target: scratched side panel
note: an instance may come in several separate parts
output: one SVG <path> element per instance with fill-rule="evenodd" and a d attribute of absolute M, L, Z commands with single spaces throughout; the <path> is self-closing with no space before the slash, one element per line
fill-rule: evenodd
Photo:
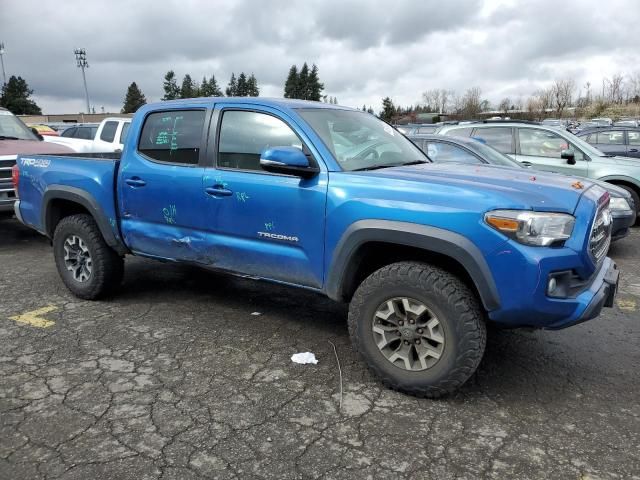
<path fill-rule="evenodd" d="M 94 199 L 109 220 L 110 226 L 118 239 L 119 233 L 117 226 L 117 217 L 114 195 L 114 178 L 117 167 L 117 161 L 113 160 L 44 155 L 26 155 L 19 157 L 20 180 L 19 191 L 21 214 L 25 223 L 40 231 L 44 229 L 41 218 L 42 201 L 46 191 L 58 185 L 77 188 L 85 192 Z"/>

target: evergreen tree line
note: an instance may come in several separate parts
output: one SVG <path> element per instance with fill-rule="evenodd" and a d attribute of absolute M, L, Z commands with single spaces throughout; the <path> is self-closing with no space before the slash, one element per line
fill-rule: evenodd
<path fill-rule="evenodd" d="M 40 108 L 30 97 L 33 92 L 28 86 L 27 82 L 21 77 L 11 76 L 8 81 L 2 87 L 2 94 L 0 98 L 0 105 L 17 115 L 38 115 L 42 113 Z"/>
<path fill-rule="evenodd" d="M 185 75 L 180 86 L 178 86 L 177 79 L 174 70 L 169 70 L 164 78 L 163 88 L 165 93 L 162 100 L 171 100 L 181 98 L 189 98 L 218 96 L 223 96 L 223 92 L 213 74 L 208 80 L 205 75 L 199 85 L 189 74 Z M 249 77 L 243 72 L 236 78 L 235 73 L 232 73 L 231 78 L 225 92 L 227 96 L 259 96 L 259 88 L 257 80 L 253 72 Z"/>
<path fill-rule="evenodd" d="M 308 100 L 319 101 L 324 98 L 326 102 L 326 96 L 321 95 L 325 85 L 319 81 L 318 68 L 314 63 L 310 70 L 306 62 L 299 71 L 296 65 L 292 65 L 287 76 L 284 87 L 284 97 L 287 98 Z"/>

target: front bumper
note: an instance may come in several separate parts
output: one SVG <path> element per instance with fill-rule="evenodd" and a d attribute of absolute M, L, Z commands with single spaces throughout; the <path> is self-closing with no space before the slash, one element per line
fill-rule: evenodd
<path fill-rule="evenodd" d="M 623 211 L 617 210 L 611 210 L 613 222 L 612 225 L 612 241 L 617 241 L 627 236 L 630 232 L 630 227 L 633 226 L 636 220 L 636 215 L 634 211 L 630 210 Z"/>
<path fill-rule="evenodd" d="M 616 294 L 618 290 L 619 275 L 619 271 L 614 261 L 607 257 L 588 290 L 582 293 L 579 297 L 590 298 L 588 303 L 581 313 L 574 318 L 548 325 L 546 329 L 559 329 L 564 328 L 593 319 L 600 315 L 602 308 L 606 307 L 609 308 L 613 307 Z"/>

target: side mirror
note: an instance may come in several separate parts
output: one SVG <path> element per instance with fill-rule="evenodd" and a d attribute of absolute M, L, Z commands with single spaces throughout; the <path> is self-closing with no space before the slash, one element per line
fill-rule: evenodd
<path fill-rule="evenodd" d="M 565 160 L 567 164 L 571 165 L 575 165 L 576 163 L 575 156 L 575 152 L 571 149 L 565 149 L 567 150 L 562 150 L 561 154 L 561 158 Z"/>
<path fill-rule="evenodd" d="M 297 147 L 287 146 L 277 146 L 265 149 L 260 158 L 260 164 L 263 169 L 269 172 L 298 176 L 304 178 L 310 178 L 318 174 L 320 170 L 317 166 L 312 166 L 304 152 Z"/>
<path fill-rule="evenodd" d="M 31 127 L 30 129 L 33 134 L 39 139 L 37 140 L 43 141 L 44 139 L 44 137 L 39 133 L 35 127 Z"/>

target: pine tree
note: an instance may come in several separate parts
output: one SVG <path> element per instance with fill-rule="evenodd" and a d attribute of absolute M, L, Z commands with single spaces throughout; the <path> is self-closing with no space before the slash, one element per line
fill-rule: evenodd
<path fill-rule="evenodd" d="M 374 115 L 375 113 L 372 107 L 369 107 L 367 110 L 368 113 Z"/>
<path fill-rule="evenodd" d="M 178 86 L 174 71 L 170 69 L 167 73 L 164 78 L 164 82 L 163 87 L 165 94 L 161 100 L 171 100 L 176 99 L 180 97 L 180 90 Z"/>
<path fill-rule="evenodd" d="M 292 65 L 289 71 L 284 87 L 284 98 L 298 98 L 298 73 L 296 65 Z"/>
<path fill-rule="evenodd" d="M 382 113 L 381 111 L 380 118 L 385 121 L 391 122 L 396 113 L 396 109 L 392 101 L 389 97 L 385 97 L 382 102 L 383 106 Z"/>
<path fill-rule="evenodd" d="M 135 113 L 139 108 L 147 103 L 144 95 L 137 85 L 136 82 L 132 82 L 129 86 L 126 93 L 123 107 L 121 113 Z"/>
<path fill-rule="evenodd" d="M 201 84 L 199 93 L 201 97 L 218 97 L 222 96 L 222 92 L 219 87 L 216 80 L 213 74 L 208 81 L 204 76 Z"/>
<path fill-rule="evenodd" d="M 11 76 L 9 80 L 2 88 L 2 95 L 0 98 L 0 106 L 5 107 L 13 113 L 17 115 L 38 115 L 42 113 L 40 108 L 34 101 L 29 98 L 33 91 L 32 89 L 29 89 L 27 82 L 21 77 Z"/>
<path fill-rule="evenodd" d="M 249 77 L 247 81 L 247 92 L 248 96 L 256 97 L 259 96 L 259 89 L 257 80 L 254 74 L 252 73 Z"/>
<path fill-rule="evenodd" d="M 363 104 L 362 108 L 361 110 L 365 112 L 367 111 L 366 107 L 367 106 Z"/>
<path fill-rule="evenodd" d="M 297 88 L 297 98 L 302 99 L 307 99 L 309 91 L 308 89 L 309 71 L 307 63 L 305 62 L 299 73 L 298 77 Z"/>
<path fill-rule="evenodd" d="M 233 96 L 238 96 L 237 91 L 237 81 L 234 73 L 232 73 L 229 83 L 226 89 L 226 95 L 230 97 Z"/>
<path fill-rule="evenodd" d="M 324 89 L 324 85 L 319 81 L 318 70 L 317 66 L 314 63 L 308 78 L 306 90 L 307 93 L 305 99 L 315 101 L 320 101 L 322 94 L 322 90 Z"/>
<path fill-rule="evenodd" d="M 237 96 L 248 96 L 247 81 L 247 80 L 246 76 L 244 72 L 240 72 L 242 73 L 238 76 L 237 87 Z"/>
<path fill-rule="evenodd" d="M 180 98 L 192 98 L 197 96 L 197 86 L 194 82 L 189 74 L 186 74 L 183 79 L 182 84 L 180 90 Z"/>

